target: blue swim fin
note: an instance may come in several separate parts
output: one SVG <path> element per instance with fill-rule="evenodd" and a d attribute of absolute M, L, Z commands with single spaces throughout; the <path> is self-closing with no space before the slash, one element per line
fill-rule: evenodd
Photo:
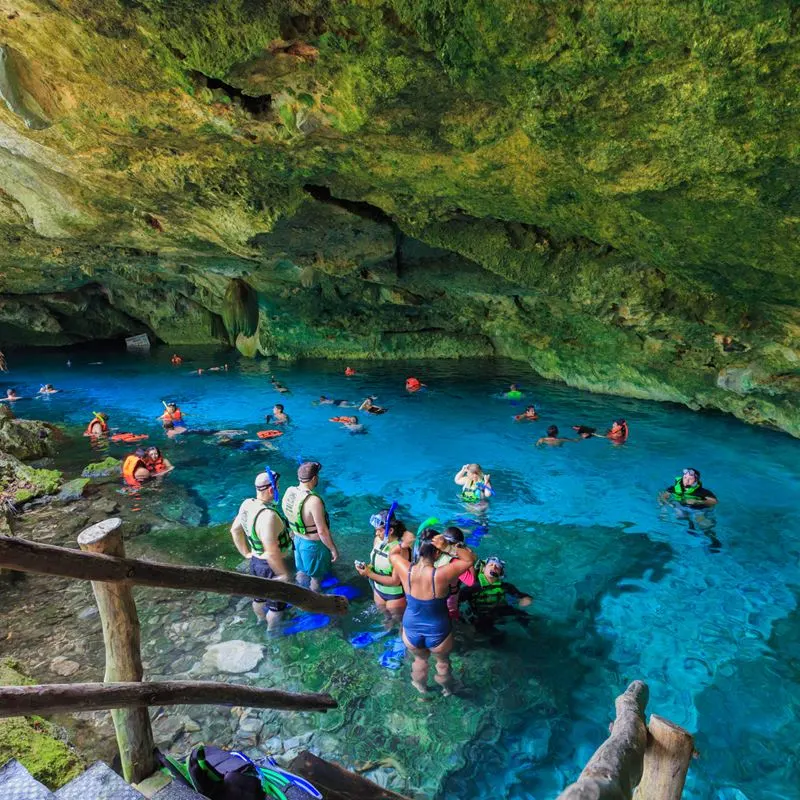
<path fill-rule="evenodd" d="M 401 668 L 405 657 L 406 649 L 401 637 L 396 637 L 386 642 L 384 651 L 379 660 L 380 665 L 385 668 L 396 670 Z"/>
<path fill-rule="evenodd" d="M 351 637 L 350 642 L 353 647 L 360 649 L 368 646 L 380 640 L 389 634 L 389 631 L 372 632 L 370 631 L 363 631 Z"/>
<path fill-rule="evenodd" d="M 339 595 L 351 600 L 361 596 L 361 591 L 356 587 L 348 585 L 339 585 L 325 592 L 325 594 L 332 595 Z"/>
<path fill-rule="evenodd" d="M 303 632 L 312 631 L 327 626 L 331 621 L 329 616 L 322 614 L 304 614 L 299 616 L 289 625 L 283 631 L 285 635 L 291 635 Z"/>
<path fill-rule="evenodd" d="M 328 589 L 337 586 L 339 583 L 339 579 L 332 575 L 329 575 L 323 579 L 320 585 L 322 589 Z"/>

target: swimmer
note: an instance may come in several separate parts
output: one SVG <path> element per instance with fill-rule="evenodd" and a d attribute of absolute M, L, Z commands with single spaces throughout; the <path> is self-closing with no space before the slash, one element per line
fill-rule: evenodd
<path fill-rule="evenodd" d="M 266 423 L 280 425 L 289 423 L 290 419 L 285 412 L 285 408 L 283 404 L 275 404 L 273 407 L 272 413 L 265 416 Z"/>
<path fill-rule="evenodd" d="M 223 364 L 225 365 L 207 368 L 207 371 L 210 372 L 215 371 L 213 372 L 220 371 L 228 371 L 228 364 Z"/>
<path fill-rule="evenodd" d="M 174 366 L 180 365 L 183 363 L 183 359 L 177 354 L 173 354 L 170 360 L 172 365 L 176 365 Z"/>
<path fill-rule="evenodd" d="M 170 439 L 187 433 L 188 429 L 182 421 L 176 423 L 169 419 L 164 419 L 162 425 L 166 434 Z"/>
<path fill-rule="evenodd" d="M 338 407 L 355 407 L 351 403 L 345 400 L 337 399 L 333 399 L 326 396 L 322 395 L 316 403 L 318 405 L 332 405 Z"/>
<path fill-rule="evenodd" d="M 422 383 L 415 377 L 408 377 L 405 382 L 405 387 L 408 392 L 413 393 L 418 391 L 421 389 L 426 387 L 426 385 Z"/>
<path fill-rule="evenodd" d="M 389 409 L 373 404 L 374 396 L 371 396 L 366 398 L 358 408 L 359 411 L 365 411 L 368 413 L 378 415 L 385 413 Z"/>
<path fill-rule="evenodd" d="M 344 373 L 346 377 L 351 377 L 356 375 L 356 370 L 349 366 L 345 368 L 345 372 Z"/>
<path fill-rule="evenodd" d="M 0 399 L 0 401 L 7 402 L 13 402 L 22 399 L 17 393 L 15 389 L 12 388 L 7 390 L 5 398 Z"/>
<path fill-rule="evenodd" d="M 204 374 L 205 370 L 201 368 L 197 368 L 199 369 L 191 371 L 189 374 L 194 375 L 200 375 Z"/>
<path fill-rule="evenodd" d="M 144 461 L 151 477 L 159 477 L 173 470 L 174 466 L 163 456 L 158 448 L 153 446 L 145 449 Z"/>
<path fill-rule="evenodd" d="M 272 374 L 270 377 L 272 385 L 275 390 L 280 393 L 290 393 L 290 390 L 285 386 L 279 382 L 277 380 Z"/>
<path fill-rule="evenodd" d="M 282 501 L 282 508 L 294 538 L 296 570 L 296 582 L 302 586 L 310 586 L 311 590 L 318 592 L 323 578 L 330 572 L 331 564 L 338 559 L 339 553 L 329 527 L 329 517 L 322 499 L 315 491 L 319 483 L 319 473 L 322 468 L 320 462 L 305 462 L 299 466 L 297 473 L 299 485 L 290 487 L 284 494 Z"/>
<path fill-rule="evenodd" d="M 235 547 L 244 558 L 249 559 L 249 573 L 258 577 L 288 582 L 291 578 L 287 561 L 291 557 L 293 546 L 291 537 L 278 509 L 280 475 L 268 469 L 255 477 L 255 497 L 243 501 L 230 530 Z M 274 630 L 280 623 L 288 604 L 264 598 L 253 598 L 252 609 L 259 620 L 266 621 L 268 630 Z"/>
<path fill-rule="evenodd" d="M 109 431 L 108 421 L 109 415 L 103 412 L 93 412 L 94 415 L 92 419 L 88 424 L 83 436 L 95 438 L 102 436 L 107 435 Z"/>
<path fill-rule="evenodd" d="M 428 691 L 427 679 L 429 658 L 432 654 L 436 663 L 435 681 L 441 688 L 444 696 L 453 694 L 453 681 L 449 656 L 453 647 L 454 639 L 447 604 L 451 582 L 475 563 L 476 555 L 462 543 L 450 544 L 439 534 L 419 546 L 419 559 L 413 566 L 403 554 L 413 543 L 413 534 L 406 533 L 390 552 L 389 560 L 398 575 L 405 590 L 407 607 L 402 620 L 402 639 L 413 658 L 412 673 L 412 685 L 424 696 Z M 434 564 L 444 552 L 452 558 L 449 564 L 437 568 Z"/>
<path fill-rule="evenodd" d="M 122 475 L 124 480 L 129 484 L 135 486 L 141 481 L 149 479 L 152 476 L 146 462 L 146 451 L 141 448 L 137 448 L 134 453 L 130 454 L 124 459 L 122 467 Z"/>
<path fill-rule="evenodd" d="M 504 619 L 513 618 L 526 628 L 531 623 L 531 617 L 520 609 L 529 606 L 532 602 L 532 597 L 522 592 L 512 584 L 504 580 L 505 570 L 505 562 L 494 555 L 487 559 L 472 586 L 464 586 L 459 593 L 459 602 L 468 602 L 470 621 L 475 627 L 476 631 L 483 633 L 494 633 L 496 623 Z M 508 597 L 519 599 L 518 607 L 509 605 Z"/>
<path fill-rule="evenodd" d="M 693 468 L 684 468 L 681 476 L 676 477 L 673 485 L 667 487 L 661 494 L 659 498 L 661 502 L 675 502 L 683 506 L 707 508 L 716 505 L 718 500 L 715 494 L 710 490 L 702 486 L 700 472 Z"/>
<path fill-rule="evenodd" d="M 366 434 L 367 432 L 363 424 L 359 424 L 357 416 L 344 417 L 332 418 L 331 421 L 335 421 L 339 423 L 352 434 Z"/>
<path fill-rule="evenodd" d="M 509 388 L 505 394 L 506 399 L 520 399 L 523 394 L 518 384 L 512 383 Z"/>
<path fill-rule="evenodd" d="M 473 463 L 464 465 L 454 478 L 454 482 L 462 488 L 460 498 L 465 503 L 474 504 L 487 502 L 494 492 L 490 482 L 490 475 L 484 473 L 479 464 Z"/>
<path fill-rule="evenodd" d="M 613 444 L 617 445 L 624 444 L 627 440 L 629 433 L 628 425 L 625 419 L 621 418 L 613 422 L 611 428 L 606 432 L 605 437 L 609 439 Z"/>
<path fill-rule="evenodd" d="M 546 436 L 539 438 L 536 443 L 536 446 L 546 445 L 553 446 L 562 446 L 565 442 L 578 441 L 578 439 L 563 437 L 559 437 L 559 430 L 557 426 L 552 425 L 547 428 Z"/>
<path fill-rule="evenodd" d="M 163 403 L 165 410 L 157 419 L 165 423 L 167 422 L 171 422 L 177 427 L 185 427 L 182 412 L 178 407 L 176 403 L 171 401 L 167 403 Z"/>
<path fill-rule="evenodd" d="M 587 439 L 595 437 L 602 438 L 596 432 L 596 428 L 591 427 L 582 425 L 575 425 L 571 428 L 578 433 L 579 438 L 583 439 Z"/>
<path fill-rule="evenodd" d="M 369 563 L 355 562 L 355 568 L 359 575 L 371 581 L 375 605 L 389 620 L 400 621 L 406 608 L 405 592 L 400 578 L 389 560 L 389 554 L 396 544 L 400 543 L 405 531 L 405 524 L 395 518 L 389 522 L 388 538 L 386 534 L 386 521 L 388 514 L 388 509 L 372 516 L 370 522 L 374 529 L 374 539 Z M 401 546 L 400 553 L 410 562 L 410 548 Z"/>
<path fill-rule="evenodd" d="M 39 390 L 38 394 L 43 395 L 48 395 L 56 393 L 62 391 L 53 387 L 52 384 L 45 384 Z"/>
<path fill-rule="evenodd" d="M 540 419 L 536 411 L 535 406 L 531 405 L 525 409 L 524 413 L 513 416 L 515 421 L 534 421 Z"/>

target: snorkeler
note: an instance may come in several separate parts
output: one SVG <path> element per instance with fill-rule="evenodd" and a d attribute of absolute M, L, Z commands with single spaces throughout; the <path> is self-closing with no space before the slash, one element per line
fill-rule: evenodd
<path fill-rule="evenodd" d="M 514 416 L 514 421 L 535 421 L 539 419 L 539 417 L 536 411 L 535 406 L 532 405 L 527 407 L 523 413 Z"/>
<path fill-rule="evenodd" d="M 276 424 L 278 425 L 287 424 L 291 421 L 289 417 L 285 412 L 285 408 L 283 404 L 275 404 L 273 407 L 272 413 L 265 416 L 265 420 L 267 424 Z"/>
<path fill-rule="evenodd" d="M 177 366 L 177 365 L 181 365 L 183 363 L 183 359 L 177 354 L 173 354 L 170 360 L 172 365 Z"/>
<path fill-rule="evenodd" d="M 43 395 L 48 395 L 56 393 L 62 390 L 54 388 L 51 384 L 47 383 L 49 384 L 45 384 L 39 389 L 38 394 Z"/>
<path fill-rule="evenodd" d="M 509 388 L 505 394 L 505 397 L 508 399 L 517 400 L 522 398 L 523 394 L 518 384 L 512 383 Z"/>
<path fill-rule="evenodd" d="M 363 424 L 359 423 L 357 416 L 339 416 L 328 419 L 329 421 L 341 424 L 346 429 L 353 434 L 363 434 L 367 433 L 366 429 Z"/>
<path fill-rule="evenodd" d="M 322 395 L 316 403 L 316 405 L 332 405 L 338 407 L 356 407 L 348 401 L 339 399 L 333 399 L 326 396 Z"/>
<path fill-rule="evenodd" d="M 369 563 L 355 561 L 355 568 L 359 575 L 370 580 L 376 608 L 395 620 L 400 620 L 406 608 L 405 592 L 400 578 L 394 569 L 389 559 L 389 552 L 400 542 L 405 530 L 405 524 L 395 518 L 390 519 L 388 537 L 386 533 L 386 522 L 389 511 L 383 511 L 371 516 L 370 523 L 375 530 L 372 550 Z M 402 546 L 400 551 L 404 558 L 410 561 L 410 549 Z"/>
<path fill-rule="evenodd" d="M 293 545 L 292 540 L 278 508 L 280 475 L 268 469 L 255 477 L 256 497 L 243 501 L 230 530 L 235 547 L 243 557 L 249 559 L 250 574 L 259 577 L 288 582 L 291 576 L 286 562 L 291 556 Z M 264 598 L 254 598 L 252 602 L 253 611 L 260 620 L 266 620 L 268 630 L 273 630 L 279 623 L 288 604 Z"/>
<path fill-rule="evenodd" d="M 698 507 L 710 507 L 716 505 L 718 500 L 715 494 L 710 490 L 702 486 L 700 471 L 693 468 L 684 468 L 681 476 L 676 477 L 673 485 L 667 487 L 661 494 L 659 499 L 663 502 L 675 502 L 683 506 Z"/>
<path fill-rule="evenodd" d="M 405 587 L 407 607 L 402 619 L 402 639 L 414 659 L 412 667 L 412 685 L 423 695 L 427 694 L 428 659 L 433 655 L 436 662 L 435 680 L 446 697 L 453 693 L 453 682 L 449 657 L 453 647 L 452 625 L 447 606 L 450 583 L 474 564 L 477 556 L 464 544 L 449 544 L 440 534 L 420 544 L 418 561 L 412 566 L 402 551 L 413 544 L 413 534 L 406 533 L 390 552 L 389 559 Z M 448 565 L 437 568 L 434 564 L 442 553 L 446 553 L 453 558 Z"/>
<path fill-rule="evenodd" d="M 539 438 L 536 443 L 536 446 L 546 445 L 553 446 L 561 446 L 563 443 L 573 441 L 578 441 L 578 439 L 563 437 L 559 437 L 559 430 L 557 426 L 552 425 L 547 428 L 546 436 Z"/>
<path fill-rule="evenodd" d="M 170 422 L 176 427 L 181 427 L 185 428 L 182 412 L 174 401 L 166 402 L 162 401 L 165 410 L 157 419 L 165 423 Z"/>
<path fill-rule="evenodd" d="M 371 414 L 378 415 L 385 413 L 389 409 L 373 404 L 374 396 L 370 396 L 365 399 L 358 408 L 359 411 L 364 411 Z"/>
<path fill-rule="evenodd" d="M 323 500 L 315 490 L 318 485 L 321 466 L 320 462 L 305 462 L 299 466 L 297 473 L 299 485 L 290 487 L 284 494 L 282 501 L 282 508 L 295 540 L 296 582 L 304 586 L 310 583 L 311 591 L 319 591 L 322 579 L 330 572 L 331 563 L 337 560 L 339 554 L 329 527 L 329 519 Z"/>
<path fill-rule="evenodd" d="M 144 461 L 151 477 L 158 477 L 172 471 L 175 467 L 161 453 L 157 447 L 152 446 L 145 449 Z"/>
<path fill-rule="evenodd" d="M 290 393 L 290 389 L 279 382 L 277 380 L 274 375 L 270 375 L 270 379 L 274 390 L 280 393 Z"/>
<path fill-rule="evenodd" d="M 588 439 L 598 435 L 596 433 L 596 428 L 583 425 L 573 425 L 572 428 L 578 434 L 579 438 L 584 439 Z"/>
<path fill-rule="evenodd" d="M 459 593 L 459 602 L 467 602 L 470 610 L 470 621 L 480 633 L 491 633 L 495 631 L 495 623 L 511 617 L 527 628 L 532 619 L 519 608 L 530 606 L 533 597 L 522 592 L 512 584 L 504 580 L 505 562 L 494 556 L 487 559 L 477 574 L 477 580 L 470 586 L 464 586 Z M 508 597 L 517 598 L 519 601 L 518 608 L 509 604 Z"/>
<path fill-rule="evenodd" d="M 101 412 L 93 412 L 93 418 L 88 424 L 86 429 L 83 435 L 89 437 L 96 438 L 102 436 L 107 435 L 109 431 L 109 427 L 108 422 L 109 418 L 108 414 Z"/>
<path fill-rule="evenodd" d="M 122 475 L 124 480 L 131 485 L 138 486 L 140 481 L 146 480 L 151 477 L 150 471 L 145 460 L 146 454 L 145 450 L 141 448 L 137 448 L 134 453 L 128 455 L 124 460 L 122 466 Z"/>
<path fill-rule="evenodd" d="M 415 377 L 408 377 L 405 382 L 405 387 L 408 392 L 413 393 L 419 391 L 423 388 L 426 388 L 426 385 L 422 383 Z"/>
<path fill-rule="evenodd" d="M 462 487 L 460 498 L 462 502 L 470 504 L 485 503 L 491 497 L 494 492 L 490 482 L 490 475 L 484 473 L 479 464 L 473 463 L 462 466 L 461 470 L 454 476 L 454 482 Z"/>

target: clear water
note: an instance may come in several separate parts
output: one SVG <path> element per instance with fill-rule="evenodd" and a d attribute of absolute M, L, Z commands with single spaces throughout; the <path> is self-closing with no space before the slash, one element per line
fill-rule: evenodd
<path fill-rule="evenodd" d="M 196 349 L 181 368 L 171 367 L 167 351 L 145 356 L 78 350 L 12 355 L 12 372 L 0 382 L 30 396 L 45 380 L 65 390 L 55 396 L 16 403 L 17 414 L 84 427 L 92 409 L 108 411 L 113 426 L 163 439 L 156 421 L 163 399 L 177 399 L 189 422 L 205 428 L 264 428 L 263 414 L 282 401 L 295 424 L 270 452 L 238 452 L 214 446 L 198 436 L 162 445 L 177 468 L 161 491 L 180 483 L 203 502 L 205 525 L 230 521 L 264 462 L 290 477 L 299 457 L 323 462 L 322 483 L 343 557 L 335 568 L 340 579 L 353 581 L 352 559 L 369 553 L 369 513 L 397 499 L 404 519 L 414 526 L 430 515 L 450 520 L 468 513 L 458 502 L 452 476 L 464 462 L 478 461 L 491 473 L 496 492 L 479 552 L 509 561 L 509 579 L 535 596 L 536 636 L 513 627 L 494 657 L 500 671 L 513 660 L 521 693 L 533 678 L 554 698 L 548 713 L 514 717 L 467 748 L 465 763 L 452 772 L 440 794 L 444 798 L 551 798 L 576 775 L 606 734 L 614 698 L 634 677 L 648 681 L 651 693 L 649 709 L 695 732 L 700 758 L 692 763 L 686 796 L 697 798 L 780 798 L 800 796 L 800 722 L 800 625 L 796 610 L 800 570 L 800 464 L 798 443 L 785 435 L 751 428 L 721 415 L 699 415 L 678 407 L 588 394 L 538 380 L 522 365 L 505 362 L 354 364 L 361 374 L 347 380 L 340 363 L 269 364 Z M 696 466 L 720 499 L 713 535 L 692 529 L 656 504 L 655 495 L 685 466 Z M 598 439 L 545 449 L 531 446 L 547 425 L 592 424 L 602 430 L 618 415 L 628 418 L 632 438 L 623 448 Z M 391 413 L 364 420 L 369 434 L 355 437 L 326 419 L 338 412 L 311 404 L 322 393 L 355 401 L 373 393 Z M 526 400 L 514 407 L 499 395 L 512 379 L 524 384 Z M 542 418 L 536 423 L 514 424 L 510 416 L 534 401 Z M 412 373 L 430 385 L 428 392 L 407 396 L 402 382 Z M 89 445 L 84 439 L 68 447 L 63 457 L 84 465 Z M 203 548 L 203 559 L 224 561 L 231 553 L 227 542 Z M 230 372 L 190 376 L 191 368 L 230 361 Z M 470 633 L 459 634 L 459 647 L 469 684 Z M 279 397 L 269 385 L 271 372 L 292 390 Z M 359 626 L 351 622 L 329 635 L 348 635 Z"/>

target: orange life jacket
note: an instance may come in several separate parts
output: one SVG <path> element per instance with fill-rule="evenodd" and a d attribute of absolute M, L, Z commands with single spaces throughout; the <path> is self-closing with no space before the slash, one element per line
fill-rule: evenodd
<path fill-rule="evenodd" d="M 177 407 L 175 411 L 164 410 L 165 411 L 161 418 L 164 420 L 168 420 L 173 422 L 182 421 L 182 412 Z"/>
<path fill-rule="evenodd" d="M 91 420 L 86 429 L 84 435 L 88 436 L 92 436 L 101 435 L 108 432 L 109 427 L 106 421 L 99 417 L 95 417 L 95 418 Z M 100 434 L 94 433 L 93 428 L 98 422 L 101 427 Z"/>
<path fill-rule="evenodd" d="M 131 480 L 136 481 L 135 474 L 138 468 L 142 467 L 149 469 L 147 465 L 142 458 L 134 454 L 128 455 L 123 463 L 122 472 L 123 477 L 127 480 Z"/>

